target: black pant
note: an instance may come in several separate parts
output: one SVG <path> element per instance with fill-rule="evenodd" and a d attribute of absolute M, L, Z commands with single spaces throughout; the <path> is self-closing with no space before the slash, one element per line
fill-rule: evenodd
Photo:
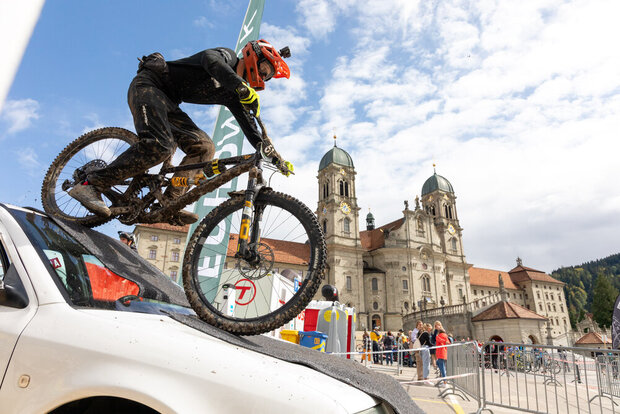
<path fill-rule="evenodd" d="M 373 362 L 375 363 L 379 363 L 379 358 L 382 358 L 382 355 L 378 354 L 379 350 L 379 347 L 377 342 L 375 341 L 372 342 L 373 358 Z"/>
<path fill-rule="evenodd" d="M 102 189 L 122 182 L 126 179 L 142 173 L 154 166 L 164 161 L 173 154 L 177 145 L 186 154 L 180 165 L 204 162 L 212 159 L 215 151 L 213 142 L 207 134 L 195 125 L 188 115 L 179 108 L 178 104 L 171 100 L 161 88 L 161 81 L 148 71 L 142 71 L 131 82 L 128 92 L 128 102 L 133 118 L 139 141 L 129 148 L 105 168 L 89 174 L 88 181 L 94 185 Z M 193 176 L 197 171 L 184 171 L 174 176 Z M 174 189 L 182 193 L 182 188 Z"/>

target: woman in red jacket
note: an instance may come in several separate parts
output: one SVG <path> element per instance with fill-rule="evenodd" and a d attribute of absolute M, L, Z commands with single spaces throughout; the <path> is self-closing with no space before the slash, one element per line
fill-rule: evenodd
<path fill-rule="evenodd" d="M 442 345 L 446 345 L 450 343 L 450 341 L 446 333 L 443 329 L 440 329 L 438 334 L 436 337 L 436 346 L 440 346 L 436 350 L 437 365 L 439 369 L 441 378 L 446 377 L 447 350 L 447 348 Z"/>

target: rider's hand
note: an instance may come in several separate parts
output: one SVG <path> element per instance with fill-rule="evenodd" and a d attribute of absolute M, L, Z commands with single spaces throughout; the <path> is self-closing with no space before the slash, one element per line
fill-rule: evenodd
<path fill-rule="evenodd" d="M 280 157 L 275 160 L 275 164 L 278 168 L 282 174 L 288 177 L 292 174 L 294 174 L 294 167 L 292 163 L 288 161 L 284 160 Z"/>
<path fill-rule="evenodd" d="M 260 117 L 260 109 L 259 96 L 254 89 L 247 84 L 243 83 L 236 90 L 241 102 L 245 108 L 254 112 L 255 117 Z"/>

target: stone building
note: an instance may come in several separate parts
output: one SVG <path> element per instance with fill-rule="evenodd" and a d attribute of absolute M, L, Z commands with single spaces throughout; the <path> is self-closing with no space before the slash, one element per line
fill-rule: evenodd
<path fill-rule="evenodd" d="M 358 326 L 365 329 L 378 326 L 386 330 L 409 329 L 418 317 L 430 323 L 436 319 L 453 321 L 455 334 L 465 337 L 481 336 L 480 340 L 487 340 L 489 327 L 496 325 L 503 328 L 497 331 L 516 341 L 547 343 L 566 335 L 570 327 L 562 283 L 543 272 L 527 267 L 518 259 L 517 266 L 508 272 L 474 267 L 465 258 L 461 227 L 454 189 L 448 180 L 435 172 L 424 183 L 413 207 L 406 201 L 399 219 L 377 226 L 373 214 L 366 215 L 366 230 L 359 230 L 359 217 L 360 207 L 357 202 L 355 165 L 346 151 L 334 145 L 321 159 L 318 171 L 318 204 L 316 212 L 325 234 L 328 251 L 328 270 L 325 282 L 336 286 L 340 293 L 341 301 L 358 309 Z"/>
<path fill-rule="evenodd" d="M 180 278 L 183 255 L 185 247 L 189 225 L 183 226 L 174 226 L 164 223 L 156 224 L 140 224 L 135 227 L 134 231 L 134 235 L 136 239 L 137 251 L 140 256 L 146 259 L 175 282 L 181 284 Z"/>

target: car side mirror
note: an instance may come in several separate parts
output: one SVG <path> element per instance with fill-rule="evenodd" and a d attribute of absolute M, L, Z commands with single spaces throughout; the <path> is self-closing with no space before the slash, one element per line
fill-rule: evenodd
<path fill-rule="evenodd" d="M 20 309 L 25 308 L 29 302 L 27 294 L 14 265 L 8 267 L 8 269 L 4 277 L 3 281 L 0 281 L 0 306 L 5 306 Z"/>

